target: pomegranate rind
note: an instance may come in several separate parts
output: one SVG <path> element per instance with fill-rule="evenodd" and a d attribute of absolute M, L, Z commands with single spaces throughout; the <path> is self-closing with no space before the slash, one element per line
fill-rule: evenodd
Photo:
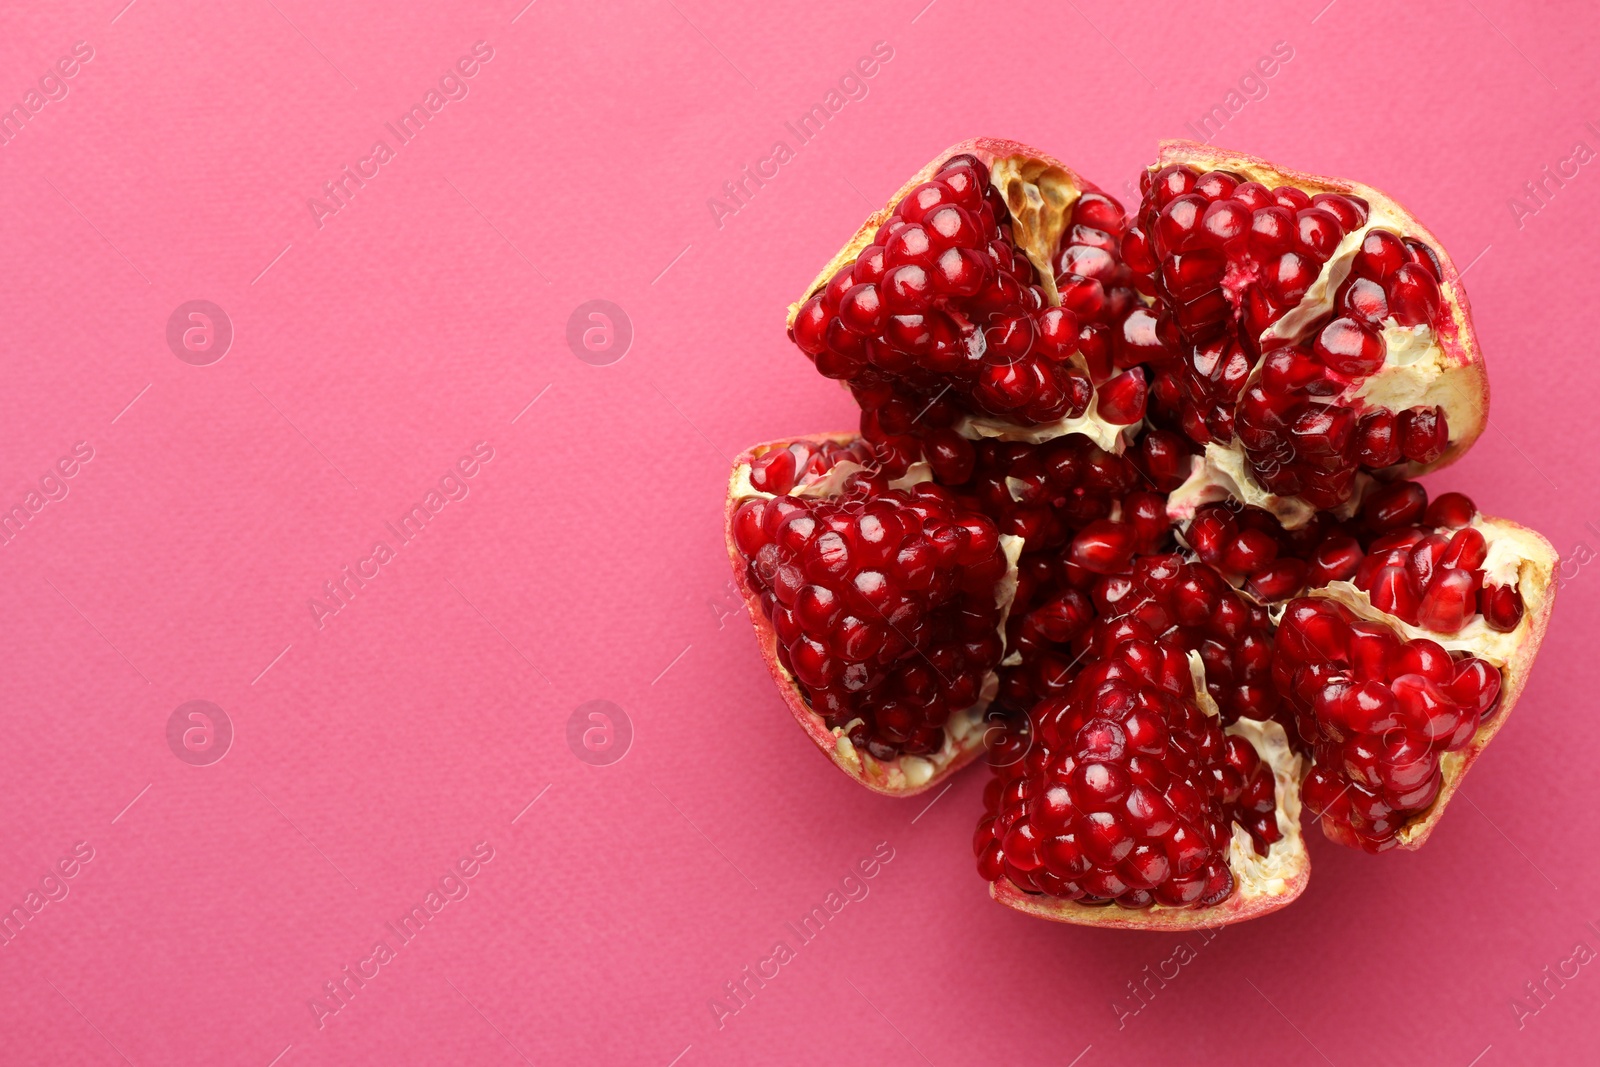
<path fill-rule="evenodd" d="M 1363 618 L 1390 625 L 1405 639 L 1427 638 L 1451 650 L 1465 650 L 1501 670 L 1502 686 L 1498 711 L 1480 727 L 1466 747 L 1441 755 L 1442 783 L 1439 795 L 1427 811 L 1406 824 L 1398 833 L 1398 847 L 1414 851 L 1424 844 L 1442 818 L 1448 804 L 1472 766 L 1508 720 L 1525 686 L 1553 612 L 1556 588 L 1553 577 L 1560 557 L 1549 541 L 1540 534 L 1510 520 L 1482 516 L 1474 522 L 1490 544 L 1514 550 L 1518 556 L 1516 584 L 1524 600 L 1525 614 L 1515 629 L 1503 635 L 1489 630 L 1478 619 L 1458 634 L 1437 633 L 1408 624 L 1373 607 L 1366 592 L 1349 583 L 1337 582 L 1304 595 L 1335 600 Z"/>
<path fill-rule="evenodd" d="M 785 326 L 791 329 L 804 303 L 827 284 L 841 268 L 852 265 L 902 199 L 920 184 L 933 178 L 952 156 L 971 153 L 991 169 L 991 182 L 1002 194 L 1013 217 L 1013 242 L 1024 251 L 1037 270 L 1048 307 L 1060 305 L 1053 261 L 1062 234 L 1067 228 L 1075 202 L 1086 192 L 1104 192 L 1055 157 L 1030 146 L 1006 139 L 980 137 L 962 141 L 940 153 L 899 188 L 883 207 L 870 214 L 842 249 L 834 255 L 806 288 L 802 296 L 788 307 Z M 1095 398 L 1082 416 L 1053 423 L 1023 426 L 995 416 L 969 414 L 960 421 L 956 430 L 969 439 L 993 438 L 1039 444 L 1072 433 L 1081 433 L 1105 450 L 1120 453 L 1143 424 L 1113 424 L 1099 417 Z M 1081 355 L 1075 354 L 1071 361 L 1081 369 L 1087 370 Z"/>
<path fill-rule="evenodd" d="M 962 713 L 952 714 L 943 750 L 929 756 L 901 756 L 885 762 L 855 747 L 841 730 L 834 730 L 809 706 L 799 683 L 777 658 L 777 634 L 761 608 L 759 591 L 750 587 L 746 577 L 746 562 L 735 541 L 732 518 L 741 502 L 759 494 L 749 487 L 750 464 L 764 452 L 799 442 L 811 444 L 849 444 L 859 436 L 851 431 L 792 436 L 751 446 L 734 460 L 725 507 L 725 541 L 736 583 L 754 629 L 759 651 L 785 705 L 810 739 L 838 768 L 870 790 L 889 796 L 912 796 L 933 788 L 980 756 L 984 749 L 983 715 L 988 699 Z M 1015 590 L 1015 558 L 1002 585 L 1002 593 Z M 1014 547 L 1006 546 L 1013 557 L 1020 549 L 1020 542 Z M 822 486 L 803 487 L 815 491 Z"/>
<path fill-rule="evenodd" d="M 1173 164 L 1230 171 L 1270 187 L 1289 185 L 1313 195 L 1325 192 L 1359 196 L 1370 205 L 1369 227 L 1378 224 L 1428 243 L 1439 259 L 1442 308 L 1448 312 L 1434 332 L 1441 355 L 1440 378 L 1426 386 L 1426 402 L 1444 406 L 1451 439 L 1444 453 L 1430 464 L 1408 462 L 1391 469 L 1395 476 L 1411 478 L 1449 465 L 1466 452 L 1486 428 L 1489 408 L 1489 384 L 1484 359 L 1471 323 L 1470 305 L 1461 276 L 1440 240 L 1400 203 L 1380 190 L 1358 182 L 1285 168 L 1256 156 L 1187 140 L 1163 140 L 1151 173 Z M 1278 515 L 1290 529 L 1307 522 L 1313 509 L 1297 499 L 1272 496 L 1248 477 L 1234 478 L 1228 492 L 1243 503 L 1260 506 Z M 1187 484 L 1174 492 L 1168 514 L 1180 521 L 1207 500 L 1205 485 Z M 1342 276 L 1312 289 L 1331 295 Z M 1216 448 L 1242 452 L 1238 441 Z"/>
<path fill-rule="evenodd" d="M 1229 867 L 1235 879 L 1235 888 L 1223 902 L 1204 908 L 1176 908 L 1159 905 L 1136 910 L 1110 905 L 1084 905 L 1073 901 L 1026 893 L 1004 877 L 989 884 L 991 898 L 1007 907 L 1047 921 L 1115 929 L 1170 931 L 1217 928 L 1267 915 L 1292 903 L 1307 887 L 1311 865 L 1301 828 L 1300 784 L 1307 769 L 1305 760 L 1293 751 L 1281 724 L 1240 719 L 1226 729 L 1227 734 L 1245 737 L 1274 772 L 1277 825 L 1282 836 L 1263 858 L 1257 855 L 1248 833 L 1235 824 L 1229 848 Z M 1217 706 L 1207 692 L 1199 656 L 1191 653 L 1189 662 L 1194 673 L 1197 703 L 1210 715 L 1218 715 Z"/>

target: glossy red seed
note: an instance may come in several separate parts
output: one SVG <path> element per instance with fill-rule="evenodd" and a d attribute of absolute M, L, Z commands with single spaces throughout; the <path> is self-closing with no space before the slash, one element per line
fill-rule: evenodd
<path fill-rule="evenodd" d="M 1419 523 L 1427 506 L 1427 491 L 1419 482 L 1399 481 L 1376 489 L 1364 500 L 1359 515 L 1365 527 L 1374 534 L 1381 534 Z"/>
<path fill-rule="evenodd" d="M 1382 336 L 1369 325 L 1352 318 L 1342 317 L 1333 320 L 1319 332 L 1312 349 L 1322 362 L 1337 373 L 1353 378 L 1369 376 L 1381 368 L 1385 360 L 1386 348 Z"/>
<path fill-rule="evenodd" d="M 1407 410 L 1399 416 L 1398 427 L 1401 452 L 1407 459 L 1417 463 L 1431 463 L 1442 456 L 1448 444 L 1448 428 L 1446 416 L 1441 407 L 1420 407 Z"/>
<path fill-rule="evenodd" d="M 1471 499 L 1462 493 L 1448 492 L 1434 499 L 1427 507 L 1424 521 L 1427 526 L 1457 529 L 1467 526 L 1477 514 L 1477 510 Z"/>
<path fill-rule="evenodd" d="M 1480 597 L 1479 609 L 1490 629 L 1500 632 L 1511 632 L 1520 624 L 1525 610 L 1524 602 L 1521 593 L 1515 586 L 1494 585 L 1485 586 Z"/>
<path fill-rule="evenodd" d="M 1131 561 L 1135 546 L 1135 532 L 1129 524 L 1107 519 L 1090 523 L 1073 539 L 1068 554 L 1073 563 L 1097 574 L 1114 574 L 1126 571 Z"/>
<path fill-rule="evenodd" d="M 1144 417 L 1148 394 L 1148 388 L 1143 368 L 1135 367 L 1111 379 L 1102 385 L 1098 391 L 1097 410 L 1100 416 L 1108 422 L 1120 425 L 1136 423 Z"/>
<path fill-rule="evenodd" d="M 1410 259 L 1404 245 L 1398 236 L 1386 230 L 1374 229 L 1366 234 L 1352 264 L 1353 270 L 1359 275 L 1381 282 L 1385 281 Z"/>
<path fill-rule="evenodd" d="M 1437 576 L 1424 593 L 1418 612 L 1418 624 L 1424 628 L 1442 633 L 1456 633 L 1477 610 L 1477 596 L 1480 579 L 1474 572 L 1462 570 L 1446 570 Z"/>
<path fill-rule="evenodd" d="M 1400 267 L 1388 281 L 1388 303 L 1394 318 L 1403 326 L 1432 325 L 1437 323 L 1442 301 L 1438 283 L 1428 270 L 1415 264 L 1407 264 Z"/>

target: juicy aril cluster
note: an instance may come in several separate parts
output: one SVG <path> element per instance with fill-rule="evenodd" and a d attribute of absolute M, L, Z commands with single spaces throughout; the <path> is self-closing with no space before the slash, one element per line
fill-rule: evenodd
<path fill-rule="evenodd" d="M 1371 852 L 1419 847 L 1520 694 L 1552 610 L 1556 553 L 1538 533 L 1482 513 L 1459 492 L 1430 496 L 1415 477 L 1460 457 L 1486 425 L 1488 386 L 1459 275 L 1436 238 L 1378 190 L 1187 142 L 1168 142 L 1141 178 L 1141 202 L 1131 212 L 1058 161 L 1014 142 L 978 139 L 944 152 L 866 222 L 789 311 L 789 336 L 821 374 L 844 383 L 861 408 L 859 430 L 756 445 L 737 460 L 727 503 L 727 545 L 767 663 L 793 716 L 841 769 L 874 791 L 906 796 L 932 787 L 987 751 L 991 775 L 974 841 L 978 870 L 999 902 L 1056 921 L 1138 928 L 1214 927 L 1278 909 L 1303 891 L 1309 872 L 1302 811 L 1333 841 Z"/>

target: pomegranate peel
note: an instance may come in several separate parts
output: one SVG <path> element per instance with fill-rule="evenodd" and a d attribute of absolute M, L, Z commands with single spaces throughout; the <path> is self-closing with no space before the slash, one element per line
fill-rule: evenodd
<path fill-rule="evenodd" d="M 763 605 L 762 592 L 749 581 L 750 564 L 738 542 L 734 525 L 740 506 L 753 499 L 770 499 L 775 496 L 825 498 L 838 492 L 850 476 L 866 468 L 849 460 L 840 460 L 814 480 L 789 488 L 782 494 L 765 492 L 752 484 L 752 468 L 763 455 L 798 445 L 847 446 L 859 440 L 851 432 L 809 435 L 751 446 L 734 460 L 725 507 L 725 540 L 736 582 L 753 625 L 761 655 L 788 710 L 812 740 L 841 770 L 874 792 L 909 797 L 933 787 L 977 758 L 985 747 L 984 714 L 998 684 L 993 669 L 988 672 L 974 702 L 966 707 L 952 709 L 943 731 L 942 743 L 935 751 L 919 754 L 899 753 L 885 759 L 852 742 L 848 723 L 830 726 L 808 699 L 806 688 L 782 659 L 775 625 Z M 1020 537 L 1000 536 L 999 549 L 1006 561 L 1005 573 L 994 583 L 994 599 L 999 611 L 996 626 L 1003 652 L 1003 627 L 1016 586 L 1016 560 L 1022 548 Z M 903 477 L 888 484 L 897 489 L 927 483 L 931 477 L 926 463 L 916 463 Z"/>

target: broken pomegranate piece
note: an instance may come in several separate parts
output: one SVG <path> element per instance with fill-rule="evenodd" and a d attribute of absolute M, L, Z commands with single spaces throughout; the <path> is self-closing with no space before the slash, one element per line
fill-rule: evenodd
<path fill-rule="evenodd" d="M 1087 378 L 1067 361 L 1077 351 L 1078 323 L 1070 310 L 1052 308 L 1033 263 L 1016 241 L 1016 222 L 985 161 L 970 152 L 947 157 L 935 172 L 904 195 L 850 264 L 839 267 L 827 284 L 803 304 L 790 330 L 794 340 L 826 376 L 867 384 L 893 375 L 903 394 L 929 395 L 953 388 L 970 411 L 1036 424 L 1082 415 L 1091 396 Z"/>
<path fill-rule="evenodd" d="M 913 791 L 976 752 L 979 718 L 995 685 L 994 671 L 1003 655 L 1002 624 L 1013 582 L 1008 576 L 1013 563 L 993 522 L 926 478 L 926 467 L 896 483 L 860 466 L 861 443 L 823 440 L 760 445 L 740 467 L 728 529 L 732 549 L 743 562 L 741 584 L 769 629 L 775 671 L 797 694 L 796 714 L 804 714 L 840 765 L 887 791 Z M 805 455 L 808 479 L 794 485 L 795 454 Z"/>
<path fill-rule="evenodd" d="M 1000 767 L 985 793 L 987 812 L 973 840 L 979 867 L 997 899 L 1055 920 L 1110 925 L 1155 925 L 1179 910 L 1182 925 L 1214 925 L 1282 907 L 1303 889 L 1308 865 L 1293 812 L 1297 812 L 1299 759 L 1290 752 L 1280 727 L 1248 723 L 1228 733 L 1196 682 L 1199 668 L 1183 653 L 1150 640 L 1141 624 L 1113 625 L 1099 643 L 1099 657 L 1077 675 L 1066 694 L 1042 702 L 1030 715 L 1033 745 L 1024 758 Z M 1271 730 L 1277 742 L 1257 745 Z"/>
<path fill-rule="evenodd" d="M 878 449 L 888 471 L 918 448 L 909 441 L 948 428 L 970 438 L 993 436 L 1039 441 L 1071 432 L 1085 432 L 1098 444 L 1109 447 L 1123 430 L 1143 418 L 1139 387 L 1131 380 L 1104 396 L 1104 411 L 1092 406 L 1093 389 L 1080 345 L 1103 335 L 1104 290 L 1093 308 L 1078 290 L 1132 274 L 1105 261 L 1113 257 L 1123 208 L 1057 160 L 1012 142 L 980 138 L 957 146 L 907 183 L 884 211 L 876 212 L 814 281 L 808 296 L 790 308 L 789 336 L 824 375 L 846 382 L 862 409 L 861 434 Z M 1056 284 L 1058 262 L 1095 275 L 1078 287 L 1070 270 L 1062 276 L 1072 298 L 1064 302 Z M 1074 233 L 1105 247 L 1074 244 Z"/>
<path fill-rule="evenodd" d="M 1486 424 L 1487 384 L 1458 274 L 1436 239 L 1393 199 L 1358 183 L 1285 170 L 1257 158 L 1187 142 L 1165 142 L 1158 162 L 1144 176 L 1139 223 L 1125 241 L 1125 254 L 1147 270 L 1181 340 L 1182 429 L 1207 451 L 1198 482 L 1174 502 L 1183 510 L 1209 486 L 1220 486 L 1237 500 L 1271 509 L 1289 526 L 1303 525 L 1314 511 L 1336 510 L 1351 500 L 1361 479 L 1374 472 L 1411 475 L 1449 463 L 1467 448 Z"/>
<path fill-rule="evenodd" d="M 1328 839 L 1368 851 L 1420 847 L 1521 693 L 1553 608 L 1555 553 L 1541 536 L 1411 480 L 1460 457 L 1487 424 L 1487 382 L 1459 275 L 1434 236 L 1393 200 L 1368 187 L 1189 142 L 1164 142 L 1132 214 L 1057 160 L 1011 141 L 975 139 L 943 152 L 866 221 L 789 310 L 789 335 L 823 375 L 843 381 L 860 408 L 860 432 L 757 445 L 737 461 L 725 513 L 728 547 L 768 666 L 794 716 L 837 765 L 873 790 L 902 796 L 936 784 L 987 749 L 993 773 L 974 845 L 992 896 L 1009 907 L 1054 921 L 1143 929 L 1219 926 L 1266 913 L 1296 898 L 1310 874 L 1299 822 L 1303 799 Z"/>

